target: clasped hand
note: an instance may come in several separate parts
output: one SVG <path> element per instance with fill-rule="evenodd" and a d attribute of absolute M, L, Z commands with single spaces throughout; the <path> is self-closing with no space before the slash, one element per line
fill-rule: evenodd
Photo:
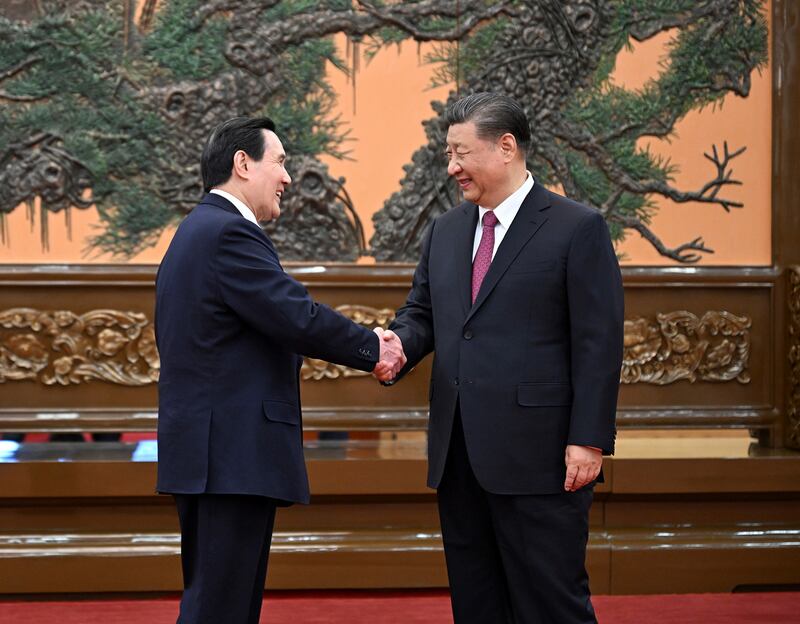
<path fill-rule="evenodd" d="M 380 358 L 374 369 L 372 374 L 380 381 L 384 382 L 391 381 L 396 376 L 406 363 L 407 359 L 403 351 L 402 343 L 399 337 L 391 330 L 385 330 L 379 327 L 374 330 L 379 337 L 380 349 Z"/>

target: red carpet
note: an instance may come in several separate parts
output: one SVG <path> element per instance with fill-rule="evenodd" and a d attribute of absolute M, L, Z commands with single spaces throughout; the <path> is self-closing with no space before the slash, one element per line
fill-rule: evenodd
<path fill-rule="evenodd" d="M 787 624 L 800 621 L 800 593 L 777 592 L 772 593 L 712 594 L 637 596 L 596 596 L 594 602 L 600 624 Z M 273 592 L 268 595 L 261 618 L 261 624 L 452 624 L 446 591 L 388 592 Z M 139 600 L 31 601 L 0 601 L 0 624 L 172 624 L 176 620 L 178 603 L 175 598 Z"/>

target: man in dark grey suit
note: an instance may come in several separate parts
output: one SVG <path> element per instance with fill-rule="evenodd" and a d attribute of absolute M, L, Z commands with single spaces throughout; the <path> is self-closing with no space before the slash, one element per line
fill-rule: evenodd
<path fill-rule="evenodd" d="M 431 351 L 435 351 L 430 391 L 429 456 L 428 485 L 438 489 L 439 510 L 456 624 L 573 624 L 595 622 L 584 564 L 593 484 L 601 475 L 602 454 L 614 452 L 615 414 L 622 354 L 623 296 L 620 270 L 604 219 L 598 212 L 545 189 L 525 169 L 531 134 L 522 107 L 506 96 L 484 93 L 465 97 L 447 109 L 449 174 L 457 180 L 466 201 L 436 219 L 429 229 L 407 301 L 390 327 L 401 339 L 408 362 L 400 377 Z"/>
<path fill-rule="evenodd" d="M 281 197 L 291 179 L 285 168 L 286 155 L 271 120 L 236 118 L 219 125 L 211 134 L 203 151 L 201 169 L 207 194 L 180 225 L 159 268 L 156 283 L 156 335 L 160 358 L 157 491 L 174 495 L 181 527 L 184 586 L 179 623 L 258 624 L 276 507 L 310 500 L 304 460 L 298 372 L 304 355 L 374 372 L 380 378 L 396 373 L 405 361 L 396 339 L 390 334 L 380 341 L 374 333 L 313 300 L 302 285 L 284 272 L 272 242 L 257 223 L 279 217 Z"/>

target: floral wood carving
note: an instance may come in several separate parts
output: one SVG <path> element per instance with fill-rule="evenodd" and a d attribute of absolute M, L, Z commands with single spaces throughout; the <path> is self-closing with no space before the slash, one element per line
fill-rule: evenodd
<path fill-rule="evenodd" d="M 369 373 L 341 365 L 330 363 L 320 359 L 305 358 L 301 370 L 301 378 L 305 381 L 316 381 L 324 379 L 332 379 L 367 376 Z M 394 310 L 387 308 L 380 309 L 359 305 L 342 305 L 334 308 L 339 312 L 354 322 L 373 328 L 378 327 L 386 328 L 395 316 Z"/>
<path fill-rule="evenodd" d="M 160 367 L 152 324 L 143 313 L 101 309 L 79 314 L 69 311 L 45 311 L 29 308 L 14 308 L 0 311 L 0 327 L 4 330 L 23 330 L 15 332 L 1 331 L 0 336 L 0 383 L 19 380 L 35 380 L 47 385 L 74 385 L 96 379 L 126 386 L 143 386 L 157 381 Z"/>
<path fill-rule="evenodd" d="M 625 321 L 624 351 L 621 382 L 626 384 L 643 383 L 666 385 L 681 380 L 722 382 L 734 380 L 744 384 L 750 382 L 748 363 L 751 343 L 749 330 L 753 321 L 748 317 L 735 315 L 725 311 L 708 311 L 700 318 L 686 310 L 657 314 L 655 320 L 639 317 Z"/>
<path fill-rule="evenodd" d="M 144 314 L 103 309 L 79 314 L 69 311 L 45 311 L 28 308 L 14 308 L 0 312 L 0 382 L 26 380 L 38 381 L 46 385 L 73 385 L 95 380 L 130 386 L 148 385 L 157 381 L 160 367 L 152 323 Z M 626 384 L 643 383 L 665 385 L 681 380 L 749 383 L 750 319 L 722 311 L 708 311 L 700 318 L 688 311 L 657 314 L 655 320 L 641 317 L 625 321 L 625 345 L 621 381 Z M 792 339 L 790 355 L 793 394 L 789 402 L 789 413 L 796 441 L 800 445 L 800 274 L 800 270 L 792 273 L 790 304 L 794 321 L 790 328 Z M 312 358 L 305 358 L 300 375 L 306 381 L 368 376 L 366 372 Z M 387 327 L 394 317 L 393 309 L 343 304 L 335 309 L 355 322 L 368 327 Z"/>
<path fill-rule="evenodd" d="M 793 267 L 788 272 L 789 281 L 788 296 L 789 315 L 788 324 L 788 349 L 789 369 L 786 436 L 787 446 L 800 449 L 800 267 Z"/>

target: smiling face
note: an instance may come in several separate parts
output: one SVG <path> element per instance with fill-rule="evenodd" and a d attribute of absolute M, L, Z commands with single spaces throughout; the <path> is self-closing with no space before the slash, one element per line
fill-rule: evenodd
<path fill-rule="evenodd" d="M 257 162 L 242 152 L 246 158 L 246 172 L 247 180 L 243 190 L 245 202 L 253 211 L 258 221 L 266 221 L 277 219 L 280 214 L 280 204 L 283 192 L 291 182 L 291 178 L 285 168 L 286 156 L 284 149 L 280 140 L 273 131 L 263 130 L 265 145 L 263 157 Z"/>
<path fill-rule="evenodd" d="M 456 179 L 465 199 L 486 208 L 493 209 L 515 190 L 514 184 L 518 175 L 517 169 L 511 166 L 516 152 L 516 143 L 512 135 L 507 133 L 495 140 L 482 139 L 478 135 L 475 123 L 471 121 L 451 125 L 448 130 L 447 139 L 448 174 Z"/>

